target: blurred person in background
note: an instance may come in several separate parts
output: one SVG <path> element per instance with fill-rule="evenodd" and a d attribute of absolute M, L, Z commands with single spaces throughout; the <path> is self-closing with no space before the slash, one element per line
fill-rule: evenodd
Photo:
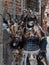
<path fill-rule="evenodd" d="M 45 63 L 47 65 L 48 65 L 46 57 L 46 49 L 47 43 L 46 34 L 44 30 L 43 30 L 39 24 L 36 26 L 36 31 L 37 33 L 35 34 L 38 34 L 40 40 L 39 48 L 40 48 L 39 54 L 38 57 L 38 62 L 39 60 L 38 64 L 40 65 L 41 64 L 40 61 L 41 60 L 43 63 L 44 64 L 44 61 Z M 43 59 L 43 62 L 42 60 L 44 57 L 45 61 Z M 38 32 L 39 33 L 41 34 L 39 36 Z"/>

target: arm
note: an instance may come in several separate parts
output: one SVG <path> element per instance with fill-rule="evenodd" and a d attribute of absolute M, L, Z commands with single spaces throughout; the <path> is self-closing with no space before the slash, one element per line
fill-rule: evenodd
<path fill-rule="evenodd" d="M 34 26 L 34 30 L 37 36 L 37 38 L 38 36 L 40 40 L 42 38 L 41 33 L 38 27 L 39 26 Z"/>

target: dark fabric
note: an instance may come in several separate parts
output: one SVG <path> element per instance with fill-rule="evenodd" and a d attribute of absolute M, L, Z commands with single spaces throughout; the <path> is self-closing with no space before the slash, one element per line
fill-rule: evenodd
<path fill-rule="evenodd" d="M 32 16 L 28 17 L 25 17 L 23 21 L 26 22 L 31 21 L 35 21 L 37 19 L 30 17 Z"/>
<path fill-rule="evenodd" d="M 47 30 L 49 34 L 49 26 L 47 29 Z"/>
<path fill-rule="evenodd" d="M 42 38 L 43 37 L 45 37 L 45 38 L 40 41 L 40 45 L 39 46 L 41 51 L 46 51 L 46 47 L 47 43 L 46 37 L 45 33 L 41 31 Z"/>
<path fill-rule="evenodd" d="M 40 47 L 41 52 L 42 51 L 46 51 L 47 41 L 45 37 L 44 40 L 43 38 L 40 42 L 40 46 L 39 44 Z"/>
<path fill-rule="evenodd" d="M 8 26 L 8 22 L 4 19 L 3 18 L 3 23 L 7 24 Z"/>
<path fill-rule="evenodd" d="M 19 45 L 19 39 L 18 41 L 15 37 L 10 43 L 10 47 L 13 49 L 17 49 Z M 15 42 L 15 46 L 13 45 Z"/>
<path fill-rule="evenodd" d="M 37 65 L 48 65 L 48 62 L 46 57 L 46 53 L 44 52 L 40 53 L 37 55 L 37 62 L 38 64 Z M 43 61 L 41 61 L 42 59 Z M 44 59 L 45 60 L 43 60 L 43 59 Z M 45 61 L 45 64 L 44 63 Z"/>
<path fill-rule="evenodd" d="M 10 25 L 14 25 L 14 22 L 12 21 L 10 21 Z"/>
<path fill-rule="evenodd" d="M 37 43 L 39 43 L 37 40 L 35 36 L 32 36 L 30 37 L 26 39 L 25 39 L 24 43 L 25 41 L 24 46 L 24 50 L 31 51 L 38 50 L 39 48 L 39 47 Z"/>
<path fill-rule="evenodd" d="M 41 36 L 44 37 L 45 37 L 45 33 L 41 31 Z"/>
<path fill-rule="evenodd" d="M 29 57 L 27 57 L 27 65 L 30 65 Z"/>
<path fill-rule="evenodd" d="M 28 23 L 27 26 L 29 28 L 35 27 L 34 26 L 34 24 L 31 25 L 31 27 Z"/>
<path fill-rule="evenodd" d="M 32 17 L 32 16 L 27 17 L 29 16 L 24 17 L 24 15 L 21 15 L 20 20 L 25 21 L 23 22 L 32 21 L 36 21 L 34 20 L 38 21 L 37 20 L 36 16 Z"/>

